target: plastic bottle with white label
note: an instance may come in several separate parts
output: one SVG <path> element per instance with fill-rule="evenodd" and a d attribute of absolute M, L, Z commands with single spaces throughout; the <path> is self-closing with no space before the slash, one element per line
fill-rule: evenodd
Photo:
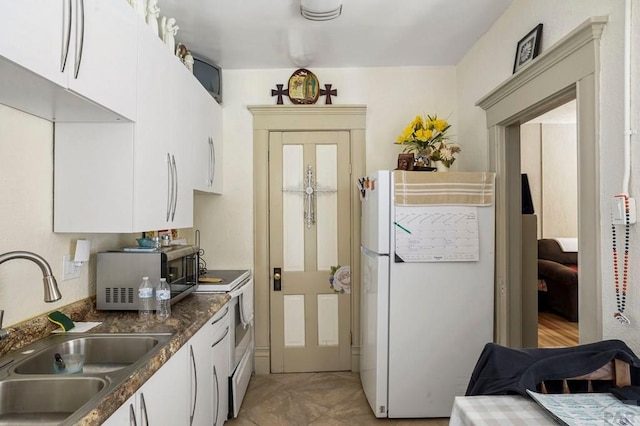
<path fill-rule="evenodd" d="M 169 317 L 171 312 L 170 299 L 171 295 L 170 292 L 170 288 L 167 283 L 165 278 L 161 278 L 160 283 L 156 291 L 156 316 L 161 319 L 165 319 Z"/>
<path fill-rule="evenodd" d="M 142 319 L 146 319 L 150 318 L 153 314 L 154 302 L 153 303 L 154 290 L 152 285 L 148 277 L 144 276 L 139 287 L 138 296 L 139 301 L 138 309 L 139 317 Z"/>

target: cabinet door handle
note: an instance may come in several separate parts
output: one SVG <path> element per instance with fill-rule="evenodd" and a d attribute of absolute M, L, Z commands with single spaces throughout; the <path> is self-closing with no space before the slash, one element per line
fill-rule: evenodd
<path fill-rule="evenodd" d="M 193 368 L 193 376 L 195 387 L 192 404 L 192 410 L 190 416 L 190 425 L 192 425 L 194 419 L 197 402 L 198 385 L 197 380 L 197 367 L 195 358 L 193 350 L 193 346 L 190 346 L 190 354 L 192 362 Z"/>
<path fill-rule="evenodd" d="M 216 409 L 215 414 L 213 420 L 214 418 L 214 426 L 216 426 L 219 412 L 220 395 L 219 394 L 219 385 L 216 367 L 214 364 L 213 370 L 214 378 L 216 389 L 216 403 L 215 401 Z"/>
<path fill-rule="evenodd" d="M 167 223 L 170 217 L 171 212 L 172 192 L 172 171 L 170 155 L 171 154 L 167 153 L 167 175 L 168 179 L 167 184 L 167 199 L 166 218 Z"/>
<path fill-rule="evenodd" d="M 71 23 L 72 5 L 71 0 L 64 0 L 63 9 L 63 39 L 61 49 L 61 54 L 60 73 L 64 72 L 66 66 L 69 50 L 71 31 Z"/>
<path fill-rule="evenodd" d="M 141 414 L 144 420 L 143 425 L 145 426 L 149 426 L 149 422 L 145 399 L 144 397 L 144 393 L 141 393 Z"/>
<path fill-rule="evenodd" d="M 216 157 L 215 146 L 213 138 L 212 139 L 212 170 L 211 183 L 212 187 L 215 179 L 216 165 Z"/>
<path fill-rule="evenodd" d="M 78 18 L 76 21 L 76 55 L 74 77 L 77 79 L 80 67 L 83 52 L 84 38 L 84 21 L 85 17 L 84 12 L 84 0 L 77 0 L 76 4 L 78 10 L 77 12 Z"/>
<path fill-rule="evenodd" d="M 229 332 L 229 325 L 228 327 L 227 325 L 226 330 L 222 337 L 216 341 L 216 342 L 212 344 L 212 348 L 216 346 L 218 344 L 226 337 Z"/>
<path fill-rule="evenodd" d="M 209 155 L 208 168 L 208 173 L 207 186 L 211 186 L 212 179 L 211 166 L 211 160 L 212 144 L 211 137 L 208 137 L 207 144 L 208 142 L 208 151 Z"/>
<path fill-rule="evenodd" d="M 228 313 L 229 307 L 227 306 L 223 314 L 217 319 L 210 324 L 213 325 L 214 325 L 223 319 L 226 315 Z"/>
<path fill-rule="evenodd" d="M 171 221 L 174 221 L 178 198 L 178 175 L 177 168 L 174 155 L 172 155 L 172 164 L 174 179 L 174 199 L 172 213 L 171 217 Z"/>
<path fill-rule="evenodd" d="M 133 404 L 130 404 L 129 419 L 130 426 L 137 426 L 137 424 L 134 407 L 133 408 Z"/>

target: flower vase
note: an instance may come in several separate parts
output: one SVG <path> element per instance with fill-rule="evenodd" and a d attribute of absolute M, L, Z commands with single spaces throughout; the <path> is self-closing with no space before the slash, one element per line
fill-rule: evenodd
<path fill-rule="evenodd" d="M 445 165 L 442 161 L 436 161 L 434 162 L 436 169 L 436 171 L 441 172 L 447 172 L 449 171 L 449 167 Z"/>

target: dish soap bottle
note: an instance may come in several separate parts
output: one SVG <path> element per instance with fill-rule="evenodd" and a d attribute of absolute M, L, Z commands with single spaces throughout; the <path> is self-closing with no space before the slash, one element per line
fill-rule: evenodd
<path fill-rule="evenodd" d="M 142 278 L 142 282 L 139 287 L 138 297 L 139 301 L 138 310 L 139 318 L 143 319 L 147 319 L 152 316 L 153 312 L 153 287 L 149 279 L 150 278 L 146 276 Z"/>
<path fill-rule="evenodd" d="M 156 291 L 156 313 L 157 317 L 161 319 L 165 319 L 169 317 L 171 312 L 170 301 L 171 294 L 170 293 L 170 288 L 167 283 L 165 278 L 161 278 L 160 283 Z"/>

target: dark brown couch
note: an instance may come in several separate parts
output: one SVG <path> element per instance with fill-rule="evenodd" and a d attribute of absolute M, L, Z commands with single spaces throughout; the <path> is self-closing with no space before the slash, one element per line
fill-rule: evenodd
<path fill-rule="evenodd" d="M 553 239 L 539 239 L 538 244 L 538 280 L 544 280 L 543 287 L 546 287 L 546 292 L 542 291 L 538 294 L 544 301 L 540 308 L 549 310 L 560 315 L 573 322 L 578 322 L 578 268 L 577 252 L 563 252 L 557 241 Z"/>

